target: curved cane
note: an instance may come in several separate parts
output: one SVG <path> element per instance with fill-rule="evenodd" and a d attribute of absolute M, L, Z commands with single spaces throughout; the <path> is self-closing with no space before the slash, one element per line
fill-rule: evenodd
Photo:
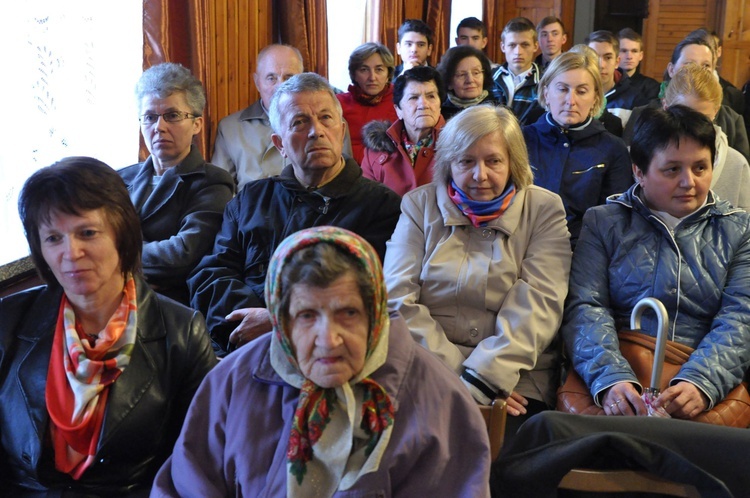
<path fill-rule="evenodd" d="M 651 384 L 647 391 L 655 397 L 660 394 L 660 381 L 662 373 L 665 354 L 666 343 L 668 334 L 668 315 L 666 309 L 661 301 L 655 298 L 649 297 L 640 300 L 635 306 L 632 312 L 630 325 L 632 330 L 640 330 L 640 323 L 643 312 L 648 308 L 652 309 L 655 313 L 657 317 L 658 328 L 654 353 L 654 362 L 651 379 Z"/>

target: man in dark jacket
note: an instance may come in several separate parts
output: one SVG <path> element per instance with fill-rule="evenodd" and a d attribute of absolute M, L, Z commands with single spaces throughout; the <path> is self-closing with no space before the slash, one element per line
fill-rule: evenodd
<path fill-rule="evenodd" d="M 654 79 L 644 75 L 639 71 L 639 66 L 644 56 L 642 36 L 631 28 L 627 27 L 619 31 L 617 35 L 620 47 L 619 51 L 620 59 L 619 68 L 627 74 L 630 78 L 631 86 L 636 88 L 636 92 L 642 95 L 645 100 L 649 101 L 658 97 L 660 86 L 659 82 Z"/>
<path fill-rule="evenodd" d="M 618 40 L 610 31 L 600 30 L 591 33 L 587 36 L 584 42 L 597 53 L 599 58 L 600 72 L 606 100 L 606 107 L 609 112 L 619 117 L 624 128 L 634 107 L 647 104 L 648 100 L 644 97 L 632 83 L 627 73 L 618 67 L 620 60 L 620 45 Z"/>
<path fill-rule="evenodd" d="M 222 355 L 272 329 L 269 316 L 265 308 L 264 283 L 269 260 L 277 245 L 289 235 L 301 229 L 314 226 L 333 225 L 348 229 L 362 236 L 372 244 L 382 258 L 385 251 L 385 244 L 394 229 L 400 213 L 400 197 L 383 185 L 363 178 L 359 167 L 353 159 L 344 159 L 342 151 L 346 127 L 339 102 L 327 81 L 314 73 L 302 73 L 291 78 L 278 88 L 271 101 L 269 116 L 274 133 L 272 139 L 286 163 L 281 175 L 251 182 L 227 205 L 221 230 L 217 236 L 212 253 L 203 258 L 189 280 L 192 306 L 204 313 L 217 354 Z"/>

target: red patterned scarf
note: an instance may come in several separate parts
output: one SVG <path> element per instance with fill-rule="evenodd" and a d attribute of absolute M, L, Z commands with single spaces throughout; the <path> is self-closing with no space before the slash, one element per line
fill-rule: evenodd
<path fill-rule="evenodd" d="M 45 393 L 47 408 L 50 418 L 50 430 L 54 451 L 56 469 L 70 475 L 77 480 L 93 462 L 99 440 L 110 387 L 129 363 L 136 334 L 137 313 L 135 284 L 132 276 L 126 283 L 122 301 L 104 329 L 100 333 L 95 343 L 83 331 L 76 321 L 74 311 L 67 298 L 63 295 L 53 341 Z"/>

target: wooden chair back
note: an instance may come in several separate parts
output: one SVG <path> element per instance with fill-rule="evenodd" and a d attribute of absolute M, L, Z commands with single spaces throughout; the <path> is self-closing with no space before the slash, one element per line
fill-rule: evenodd
<path fill-rule="evenodd" d="M 506 402 L 501 399 L 495 399 L 491 405 L 479 405 L 480 410 L 487 426 L 490 443 L 491 458 L 493 462 L 497 459 L 504 441 L 505 427 L 507 413 L 506 408 Z"/>
<path fill-rule="evenodd" d="M 578 491 L 607 493 L 628 492 L 648 493 L 687 498 L 700 498 L 700 494 L 694 486 L 664 479 L 658 476 L 645 471 L 627 470 L 598 470 L 577 468 L 573 469 L 564 476 L 558 487 L 562 489 Z"/>

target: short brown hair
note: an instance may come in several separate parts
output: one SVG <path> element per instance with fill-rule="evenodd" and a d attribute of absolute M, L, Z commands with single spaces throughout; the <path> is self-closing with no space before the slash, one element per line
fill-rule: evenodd
<path fill-rule="evenodd" d="M 88 157 L 68 157 L 35 172 L 25 183 L 19 196 L 18 209 L 30 249 L 32 259 L 41 278 L 50 285 L 57 284 L 57 280 L 43 257 L 39 232 L 40 226 L 49 222 L 54 212 L 78 215 L 90 210 L 103 209 L 107 220 L 115 232 L 117 250 L 123 275 L 140 273 L 143 241 L 139 217 L 131 201 L 126 187 L 122 179 L 111 167 L 96 159 Z"/>

